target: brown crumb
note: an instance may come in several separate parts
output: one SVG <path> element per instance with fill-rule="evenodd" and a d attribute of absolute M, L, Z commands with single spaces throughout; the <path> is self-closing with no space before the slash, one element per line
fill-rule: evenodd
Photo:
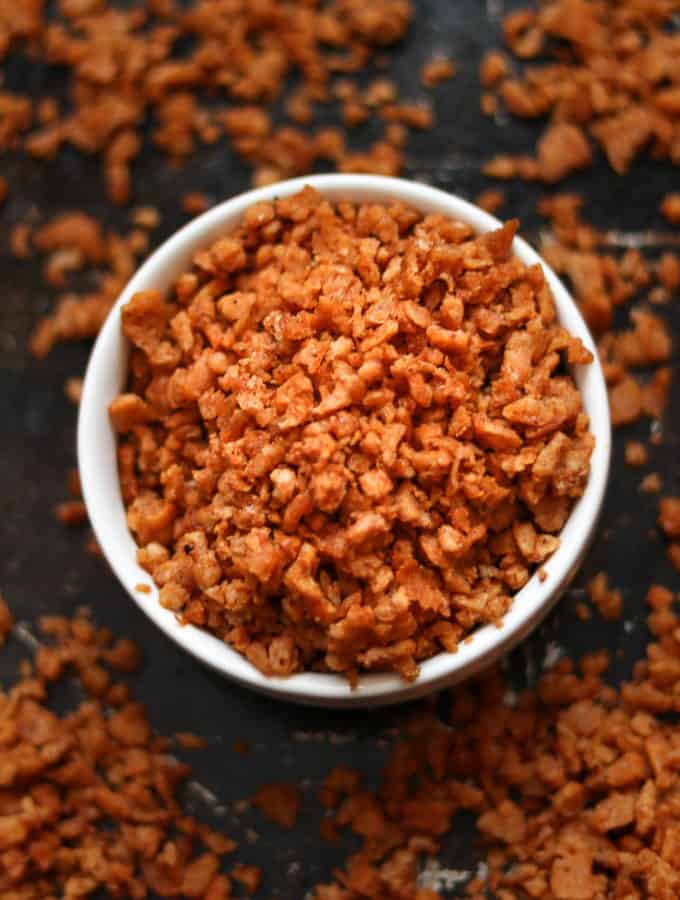
<path fill-rule="evenodd" d="M 676 541 L 669 544 L 667 554 L 669 560 L 679 574 L 680 572 L 680 541 Z"/>
<path fill-rule="evenodd" d="M 641 467 L 647 464 L 648 458 L 648 452 L 646 446 L 638 441 L 628 441 L 625 446 L 625 464 L 631 467 Z"/>
<path fill-rule="evenodd" d="M 639 486 L 639 490 L 644 493 L 658 493 L 662 490 L 663 484 L 661 477 L 657 471 L 646 475 L 641 481 Z"/>
<path fill-rule="evenodd" d="M 0 207 L 6 202 L 9 192 L 9 191 L 6 179 L 2 176 L 0 176 Z"/>
<path fill-rule="evenodd" d="M 481 208 L 490 214 L 494 214 L 502 207 L 505 202 L 505 195 L 503 191 L 494 189 L 484 191 L 477 196 L 475 203 Z"/>
<path fill-rule="evenodd" d="M 293 828 L 297 819 L 300 810 L 301 802 L 300 794 L 297 788 L 289 784 L 283 783 L 272 783 L 260 787 L 253 798 L 253 802 L 266 818 L 284 828 L 289 829 Z"/>
<path fill-rule="evenodd" d="M 675 539 L 680 538 L 680 497 L 664 497 L 659 504 L 659 512 L 658 521 L 659 525 L 668 538 Z"/>
<path fill-rule="evenodd" d="M 0 646 L 3 645 L 13 626 L 14 622 L 12 614 L 8 605 L 1 594 L 0 596 Z"/>
<path fill-rule="evenodd" d="M 85 524 L 88 520 L 86 507 L 82 500 L 73 499 L 58 504 L 55 510 L 55 515 L 60 523 L 69 526 L 75 526 Z"/>
<path fill-rule="evenodd" d="M 82 397 L 83 381 L 83 377 L 69 377 L 64 384 L 64 392 L 67 398 L 74 406 L 78 406 Z"/>
<path fill-rule="evenodd" d="M 200 736 L 190 732 L 179 732 L 175 734 L 175 739 L 180 746 L 184 749 L 191 750 L 204 749 L 207 745 L 207 741 Z"/>
<path fill-rule="evenodd" d="M 586 589 L 591 600 L 598 610 L 601 616 L 606 620 L 612 621 L 620 618 L 622 610 L 622 596 L 620 591 L 616 589 L 610 589 L 608 583 L 608 575 L 604 572 L 600 572 L 587 583 Z"/>
<path fill-rule="evenodd" d="M 144 583 L 139 583 L 135 585 L 135 591 L 139 593 L 146 594 L 151 594 L 151 589 L 149 585 Z"/>
<path fill-rule="evenodd" d="M 591 611 L 588 605 L 584 602 L 580 602 L 576 604 L 575 610 L 576 614 L 580 621 L 585 622 L 590 621 L 592 617 Z"/>
<path fill-rule="evenodd" d="M 425 87 L 430 88 L 434 87 L 444 81 L 451 79 L 456 73 L 456 66 L 452 60 L 443 56 L 436 56 L 423 65 L 420 74 L 421 82 Z"/>
<path fill-rule="evenodd" d="M 252 865 L 238 864 L 232 868 L 230 875 L 243 885 L 248 893 L 253 894 L 257 892 L 261 881 L 262 875 L 261 870 L 257 867 Z"/>
<path fill-rule="evenodd" d="M 192 216 L 197 216 L 209 209 L 211 204 L 209 199 L 205 194 L 197 192 L 189 192 L 182 195 L 182 208 L 185 213 Z"/>
<path fill-rule="evenodd" d="M 133 225 L 150 230 L 156 229 L 160 225 L 161 217 L 157 208 L 149 206 L 137 207 L 131 211 L 130 220 Z"/>
<path fill-rule="evenodd" d="M 660 210 L 665 219 L 672 225 L 680 226 L 680 193 L 669 193 L 664 198 L 660 206 Z"/>

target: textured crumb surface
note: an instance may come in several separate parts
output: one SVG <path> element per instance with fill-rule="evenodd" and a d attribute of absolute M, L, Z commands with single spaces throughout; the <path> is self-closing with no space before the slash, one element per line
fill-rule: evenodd
<path fill-rule="evenodd" d="M 517 221 L 479 238 L 463 223 L 419 214 L 401 205 L 329 203 L 309 187 L 292 197 L 251 207 L 239 228 L 194 255 L 194 268 L 180 276 L 169 298 L 151 290 L 135 294 L 122 310 L 122 329 L 133 345 L 127 391 L 110 404 L 111 422 L 120 435 L 119 469 L 128 525 L 139 543 L 138 559 L 160 586 L 160 602 L 186 622 L 207 628 L 224 638 L 266 674 L 287 675 L 309 667 L 354 674 L 361 669 L 393 669 L 409 680 L 417 675 L 418 662 L 441 650 L 452 651 L 479 624 L 499 622 L 514 595 L 559 545 L 559 533 L 586 484 L 594 440 L 568 365 L 589 365 L 592 355 L 557 323 L 554 302 L 540 266 L 527 267 L 510 252 Z"/>

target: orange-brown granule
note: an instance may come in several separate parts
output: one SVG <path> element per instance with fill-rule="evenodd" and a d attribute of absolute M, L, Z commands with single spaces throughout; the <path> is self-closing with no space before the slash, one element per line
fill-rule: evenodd
<path fill-rule="evenodd" d="M 123 308 L 123 330 L 133 344 L 128 390 L 111 404 L 111 419 L 120 436 L 119 467 L 128 523 L 140 546 L 138 558 L 159 585 L 161 603 L 186 621 L 215 631 L 267 674 L 285 675 L 310 667 L 353 674 L 357 669 L 394 669 L 413 679 L 420 661 L 443 649 L 451 651 L 479 624 L 500 621 L 515 594 L 559 544 L 558 535 L 587 480 L 593 443 L 579 393 L 563 364 L 587 364 L 592 356 L 556 322 L 553 300 L 540 266 L 528 268 L 510 254 L 517 221 L 479 238 L 466 225 L 437 216 L 423 217 L 402 205 L 330 205 L 309 188 L 293 197 L 251 207 L 239 228 L 195 256 L 193 269 L 180 277 L 170 297 L 149 290 L 138 294 Z"/>
<path fill-rule="evenodd" d="M 574 171 L 590 165 L 595 147 L 602 152 L 615 172 L 624 174 L 641 154 L 680 165 L 680 76 L 676 62 L 680 52 L 680 33 L 672 26 L 680 9 L 677 0 L 550 0 L 508 13 L 503 24 L 505 42 L 515 58 L 512 63 L 499 51 L 489 51 L 481 64 L 482 110 L 492 116 L 501 102 L 511 114 L 525 119 L 551 117 L 537 143 L 537 158 L 496 156 L 485 169 L 488 176 L 557 182 Z"/>
<path fill-rule="evenodd" d="M 26 255 L 38 252 L 43 258 L 43 276 L 46 283 L 57 292 L 55 305 L 51 312 L 39 320 L 33 331 L 29 347 L 34 356 L 44 359 L 59 342 L 95 338 L 115 300 L 136 269 L 138 259 L 147 249 L 146 241 L 140 242 L 140 236 L 145 234 L 134 228 L 125 235 L 104 231 L 97 220 L 84 212 L 67 212 L 28 232 L 25 242 Z M 73 272 L 88 273 L 92 288 L 78 292 L 68 289 L 67 276 Z M 67 389 L 69 399 L 78 402 L 81 385 L 74 382 Z M 146 216 L 147 224 L 153 220 Z"/>
<path fill-rule="evenodd" d="M 179 787 L 191 773 L 189 767 L 170 756 L 170 740 L 154 734 L 143 706 L 131 699 L 127 683 L 112 681 L 117 672 L 130 672 L 139 664 L 139 651 L 130 640 L 113 641 L 109 629 L 97 628 L 87 619 L 46 616 L 41 622 L 41 641 L 32 667 L 25 665 L 18 681 L 0 695 L 0 894 L 8 900 L 39 900 L 103 895 L 140 900 L 148 895 L 223 900 L 230 896 L 229 880 L 218 874 L 222 856 L 235 850 L 235 842 L 185 813 L 178 800 Z M 51 684 L 74 673 L 88 696 L 69 713 L 55 712 L 50 708 Z M 11 615 L 0 600 L 0 641 L 11 626 Z"/>
<path fill-rule="evenodd" d="M 674 594 L 658 584 L 648 590 L 649 625 L 656 639 L 618 692 L 601 680 L 609 662 L 606 650 L 585 657 L 578 667 L 564 659 L 533 688 L 513 697 L 498 672 L 454 691 L 444 722 L 423 711 L 406 726 L 383 771 L 381 787 L 375 794 L 363 786 L 358 774 L 338 767 L 326 780 L 319 799 L 332 812 L 325 829 L 349 827 L 364 844 L 361 850 L 350 858 L 334 883 L 316 888 L 314 900 L 438 900 L 445 895 L 425 886 L 420 875 L 424 860 L 438 855 L 441 841 L 457 828 L 456 813 L 472 810 L 484 843 L 487 874 L 471 879 L 464 889 L 467 898 L 510 900 L 674 900 L 680 895 L 679 816 L 677 807 L 679 742 L 676 715 L 680 705 L 680 621 L 672 608 Z"/>
<path fill-rule="evenodd" d="M 667 405 L 672 375 L 670 365 L 672 346 L 671 334 L 665 321 L 651 305 L 660 306 L 673 297 L 680 283 L 680 262 L 676 254 L 665 252 L 656 264 L 650 264 L 636 248 L 622 254 L 609 250 L 607 236 L 587 223 L 580 212 L 584 201 L 578 195 L 561 194 L 539 201 L 539 212 L 549 219 L 552 229 L 544 239 L 541 251 L 545 259 L 560 275 L 565 276 L 588 325 L 598 338 L 598 350 L 608 385 L 611 417 L 615 426 L 631 424 L 643 416 L 660 420 Z M 640 301 L 629 310 L 630 327 L 619 330 L 614 327 L 616 310 L 634 300 Z M 643 369 L 643 378 L 637 375 Z"/>

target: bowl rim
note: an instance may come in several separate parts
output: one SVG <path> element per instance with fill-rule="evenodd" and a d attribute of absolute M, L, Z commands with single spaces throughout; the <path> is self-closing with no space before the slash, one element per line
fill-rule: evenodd
<path fill-rule="evenodd" d="M 526 636 L 552 607 L 576 571 L 593 536 L 606 490 L 611 450 L 611 430 L 606 385 L 593 338 L 568 291 L 547 263 L 520 237 L 514 238 L 513 253 L 528 265 L 541 264 L 553 295 L 560 322 L 592 351 L 595 360 L 588 367 L 576 367 L 574 374 L 596 441 L 588 483 L 560 533 L 561 545 L 542 567 L 548 575 L 543 582 L 536 571 L 526 585 L 514 595 L 512 605 L 499 625 L 484 625 L 472 633 L 454 653 L 442 652 L 421 663 L 417 680 L 405 683 L 395 672 L 360 674 L 357 687 L 352 689 L 344 676 L 306 671 L 286 678 L 265 676 L 234 649 L 205 630 L 179 623 L 174 614 L 159 605 L 157 587 L 135 560 L 136 545 L 126 525 L 115 454 L 115 436 L 108 417 L 108 403 L 123 384 L 127 360 L 127 345 L 120 328 L 120 308 L 139 290 L 170 283 L 189 262 L 193 253 L 235 225 L 245 210 L 255 202 L 288 196 L 309 184 L 330 200 L 378 201 L 399 200 L 423 212 L 439 212 L 467 223 L 479 234 L 502 227 L 498 219 L 456 195 L 424 184 L 380 175 L 309 175 L 237 194 L 189 222 L 160 245 L 135 272 L 110 311 L 93 348 L 86 370 L 78 418 L 77 449 L 83 496 L 94 533 L 108 563 L 136 604 L 164 633 L 199 660 L 228 677 L 259 692 L 295 702 L 321 706 L 372 706 L 409 700 L 474 674 Z M 140 593 L 139 584 L 146 585 L 149 592 Z"/>

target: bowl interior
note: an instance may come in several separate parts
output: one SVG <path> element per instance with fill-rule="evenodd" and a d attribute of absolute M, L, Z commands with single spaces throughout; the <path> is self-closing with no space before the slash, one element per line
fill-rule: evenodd
<path fill-rule="evenodd" d="M 542 264 L 555 299 L 560 322 L 595 354 L 593 365 L 573 371 L 596 441 L 588 484 L 561 533 L 561 545 L 545 565 L 547 580 L 541 581 L 536 573 L 518 594 L 500 626 L 483 626 L 453 654 L 441 653 L 423 663 L 417 681 L 405 684 L 396 674 L 380 673 L 362 675 L 358 687 L 353 691 L 344 678 L 330 674 L 302 673 L 285 679 L 265 677 L 233 649 L 209 633 L 178 622 L 173 613 L 160 607 L 157 590 L 149 575 L 136 562 L 136 545 L 127 527 L 116 463 L 116 437 L 108 419 L 108 405 L 125 385 L 129 347 L 121 332 L 120 309 L 136 291 L 149 288 L 165 291 L 190 264 L 193 254 L 236 226 L 246 208 L 259 200 L 291 195 L 309 183 L 328 199 L 384 202 L 398 199 L 426 213 L 439 213 L 462 220 L 481 233 L 500 227 L 499 220 L 457 197 L 417 183 L 374 176 L 334 175 L 301 178 L 249 192 L 219 205 L 187 225 L 163 244 L 135 274 L 109 315 L 94 346 L 85 377 L 78 424 L 78 458 L 84 497 L 95 535 L 114 572 L 141 609 L 171 638 L 210 667 L 256 690 L 301 703 L 330 706 L 376 705 L 412 699 L 477 672 L 528 634 L 552 606 L 580 564 L 594 530 L 606 487 L 611 441 L 606 387 L 592 338 L 576 306 L 558 278 L 523 239 L 515 238 L 514 252 L 525 264 Z M 139 592 L 138 585 L 146 585 L 150 593 Z"/>

